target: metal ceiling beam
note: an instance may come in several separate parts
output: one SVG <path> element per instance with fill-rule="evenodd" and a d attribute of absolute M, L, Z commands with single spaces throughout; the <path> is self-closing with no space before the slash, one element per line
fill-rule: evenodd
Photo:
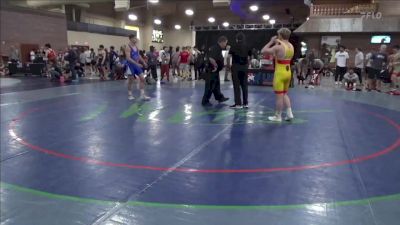
<path fill-rule="evenodd" d="M 206 31 L 225 30 L 266 30 L 283 28 L 284 27 L 292 29 L 298 28 L 301 24 L 276 24 L 272 25 L 268 24 L 233 24 L 226 27 L 218 25 L 210 25 L 198 26 L 198 25 L 188 27 L 193 31 Z"/>
<path fill-rule="evenodd" d="M 33 7 L 33 8 L 40 7 L 48 6 L 55 5 L 53 6 L 59 5 L 70 4 L 74 4 L 93 3 L 112 2 L 115 0 L 23 0 L 25 1 L 19 0 L 14 0 L 16 1 L 11 1 L 11 3 L 20 4 L 26 4 L 26 6 Z"/>

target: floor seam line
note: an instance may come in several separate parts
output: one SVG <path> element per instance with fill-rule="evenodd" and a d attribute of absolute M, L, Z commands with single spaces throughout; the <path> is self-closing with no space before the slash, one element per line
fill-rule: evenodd
<path fill-rule="evenodd" d="M 234 126 L 234 124 L 230 124 L 224 128 L 207 141 L 199 145 L 182 159 L 176 163 L 166 171 L 165 171 L 153 181 L 140 191 L 129 196 L 126 201 L 119 203 L 110 210 L 95 220 L 91 225 L 101 225 L 101 223 L 106 222 L 106 220 L 110 218 L 117 213 L 117 212 L 128 204 L 128 202 L 132 201 L 136 198 L 137 199 L 143 194 L 150 188 L 165 177 L 167 176 L 194 156 L 196 155 L 207 146 L 214 141 L 221 135 L 230 128 Z M 258 105 L 265 100 L 265 98 L 262 99 L 258 101 L 253 105 L 256 106 Z"/>
<path fill-rule="evenodd" d="M 358 164 L 351 164 L 350 166 L 352 167 L 355 172 L 355 174 L 359 183 L 360 183 L 364 195 L 367 197 L 367 190 L 364 182 L 363 181 L 360 171 L 357 165 Z M 347 147 L 345 136 L 342 129 L 339 129 L 340 135 L 345 146 L 345 149 L 347 156 L 351 156 L 348 158 L 355 158 L 354 154 L 352 152 L 348 146 Z M 371 205 L 371 201 L 369 200 L 368 199 L 368 204 L 369 210 L 371 214 L 373 221 L 374 224 L 376 225 L 378 224 L 376 220 L 376 218 Z M 336 117 L 338 123 L 340 126 L 340 123 L 338 117 Z"/>

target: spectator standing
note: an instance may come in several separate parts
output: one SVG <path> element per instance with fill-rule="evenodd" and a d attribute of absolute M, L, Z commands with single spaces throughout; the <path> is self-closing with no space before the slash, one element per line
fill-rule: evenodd
<path fill-rule="evenodd" d="M 371 62 L 372 72 L 370 78 L 370 86 L 372 86 L 374 81 L 376 81 L 376 85 L 375 90 L 379 92 L 381 92 L 381 80 L 384 78 L 380 75 L 387 69 L 388 60 L 388 56 L 386 52 L 387 48 L 387 46 L 385 45 L 381 45 L 380 48 L 379 52 L 375 53 L 372 54 L 371 58 Z"/>
<path fill-rule="evenodd" d="M 75 67 L 78 62 L 78 54 L 76 48 L 73 48 L 71 45 L 68 49 L 68 51 L 64 57 L 64 58 L 68 63 L 68 65 L 71 76 L 72 81 L 77 82 L 79 81 L 79 77 L 77 75 Z"/>
<path fill-rule="evenodd" d="M 194 61 L 195 79 L 196 80 L 200 79 L 201 74 L 203 73 L 202 71 L 204 67 L 204 54 L 203 50 L 201 51 L 196 47 L 194 47 L 194 48 L 196 52 Z"/>
<path fill-rule="evenodd" d="M 167 50 L 167 46 L 166 48 L 164 45 L 163 50 L 160 54 L 161 60 L 161 81 L 163 82 L 164 77 L 165 77 L 166 75 L 168 83 L 170 81 L 169 78 L 169 65 L 171 60 L 171 56 L 169 52 Z"/>
<path fill-rule="evenodd" d="M 97 66 L 96 68 L 97 61 L 97 57 L 95 52 L 93 48 L 91 48 L 90 51 L 91 67 L 92 75 L 96 75 L 97 73 Z"/>
<path fill-rule="evenodd" d="M 399 45 L 395 45 L 393 48 L 393 53 L 391 56 L 390 69 L 391 67 L 391 80 L 392 90 L 390 91 L 394 92 L 398 90 L 396 89 L 399 88 L 400 80 L 400 47 Z"/>
<path fill-rule="evenodd" d="M 53 65 L 57 63 L 57 55 L 55 51 L 55 50 L 52 49 L 50 44 L 48 43 L 46 44 L 45 45 L 44 50 L 45 54 L 45 58 L 46 58 L 49 64 Z"/>
<path fill-rule="evenodd" d="M 178 63 L 179 61 L 179 66 L 181 73 L 183 81 L 184 80 L 189 79 L 190 69 L 190 54 L 187 49 L 187 47 L 184 47 L 182 50 L 181 54 L 180 52 Z"/>
<path fill-rule="evenodd" d="M 371 51 L 365 55 L 365 73 L 366 73 L 365 77 L 366 83 L 365 81 L 365 86 L 366 90 L 370 90 L 373 88 L 368 85 L 370 84 L 369 77 L 371 76 L 372 72 L 371 63 L 372 59 L 371 59 L 373 52 Z"/>
<path fill-rule="evenodd" d="M 115 69 L 117 68 L 115 68 L 118 61 L 118 55 L 115 50 L 114 46 L 112 46 L 110 47 L 109 58 L 108 56 L 109 60 L 109 66 L 110 72 L 109 77 L 112 78 L 115 76 Z"/>
<path fill-rule="evenodd" d="M 10 53 L 9 58 L 12 63 L 16 63 L 20 61 L 20 54 L 18 49 L 13 45 L 12 44 Z"/>
<path fill-rule="evenodd" d="M 170 55 L 170 60 L 169 64 L 170 72 L 172 67 L 172 62 L 173 48 L 172 46 L 169 46 L 169 50 L 168 51 Z"/>
<path fill-rule="evenodd" d="M 157 55 L 155 51 L 156 50 L 154 46 L 150 46 L 150 50 L 146 55 L 148 59 L 148 66 L 153 79 L 153 80 L 157 82 L 158 75 L 157 74 L 157 69 L 158 59 Z"/>
<path fill-rule="evenodd" d="M 347 67 L 349 56 L 349 55 L 345 50 L 344 46 L 339 46 L 339 51 L 335 54 L 336 64 L 335 83 L 336 85 L 341 84 L 345 73 L 347 72 Z"/>
<path fill-rule="evenodd" d="M 86 47 L 84 52 L 85 58 L 85 74 L 88 75 L 88 74 L 92 75 L 93 73 L 91 65 L 91 60 L 92 62 L 91 56 L 91 52 L 88 47 Z"/>
<path fill-rule="evenodd" d="M 179 59 L 180 51 L 180 47 L 178 47 L 180 46 L 176 47 L 176 51 L 172 54 L 171 59 L 172 68 L 173 72 L 173 76 L 177 76 L 176 75 L 180 76 L 179 65 Z"/>
<path fill-rule="evenodd" d="M 354 71 L 358 76 L 359 81 L 362 86 L 363 81 L 362 80 L 362 72 L 364 68 L 364 54 L 360 48 L 356 48 L 355 62 L 355 66 Z"/>
<path fill-rule="evenodd" d="M 229 51 L 230 51 L 231 46 L 228 45 L 226 48 L 225 59 L 225 74 L 224 81 L 231 81 L 228 79 L 228 75 L 230 71 L 231 73 L 231 56 Z"/>
<path fill-rule="evenodd" d="M 97 65 L 100 76 L 100 78 L 102 81 L 106 80 L 105 73 L 105 68 L 106 56 L 107 56 L 103 45 L 100 45 L 98 50 L 97 59 Z"/>
<path fill-rule="evenodd" d="M 80 52 L 79 57 L 80 68 L 84 69 L 83 70 L 83 75 L 84 77 L 86 70 L 85 72 L 86 58 L 85 49 L 84 49 Z"/>
<path fill-rule="evenodd" d="M 30 52 L 30 61 L 33 63 L 35 61 L 36 55 L 35 51 L 33 48 Z"/>

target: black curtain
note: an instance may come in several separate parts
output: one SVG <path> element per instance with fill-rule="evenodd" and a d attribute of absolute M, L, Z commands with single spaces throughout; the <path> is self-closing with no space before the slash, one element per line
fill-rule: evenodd
<path fill-rule="evenodd" d="M 228 45 L 235 42 L 235 35 L 239 32 L 243 32 L 246 36 L 246 40 L 249 48 L 255 48 L 261 50 L 265 46 L 272 36 L 276 35 L 277 29 L 269 30 L 233 30 L 201 31 L 196 31 L 196 46 L 200 47 L 205 46 L 207 49 L 212 46 L 216 44 L 219 37 L 223 35 L 228 38 Z M 295 58 L 298 58 L 300 55 L 300 44 L 299 37 L 292 33 L 290 41 L 293 45 L 295 49 Z"/>

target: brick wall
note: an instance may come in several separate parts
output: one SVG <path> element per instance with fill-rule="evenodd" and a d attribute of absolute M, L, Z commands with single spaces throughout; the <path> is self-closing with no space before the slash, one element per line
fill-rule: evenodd
<path fill-rule="evenodd" d="M 65 14 L 57 13 L 53 13 L 34 10 L 14 7 L 2 7 L 0 11 L 0 55 L 9 55 L 10 47 L 12 44 L 19 48 L 20 44 L 37 44 L 42 47 L 46 43 L 50 43 L 55 50 L 64 49 L 67 45 L 67 27 Z"/>

